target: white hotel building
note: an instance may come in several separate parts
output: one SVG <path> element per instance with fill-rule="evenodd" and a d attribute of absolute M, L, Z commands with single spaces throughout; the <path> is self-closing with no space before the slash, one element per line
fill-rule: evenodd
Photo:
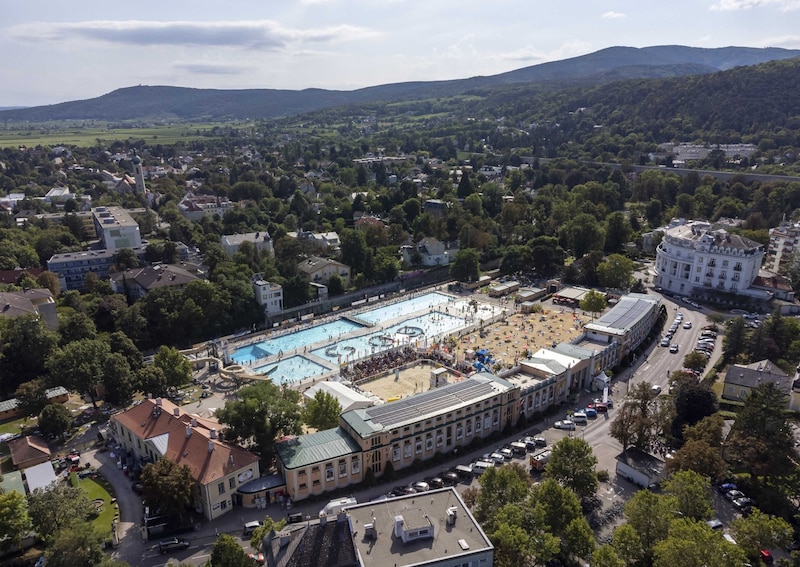
<path fill-rule="evenodd" d="M 758 274 L 765 252 L 759 243 L 729 232 L 704 221 L 683 221 L 673 225 L 665 231 L 663 239 L 656 251 L 656 274 L 654 284 L 669 292 L 683 296 L 712 297 L 724 293 L 746 296 L 756 300 L 766 301 L 771 297 L 767 292 L 750 288 L 752 283 Z"/>

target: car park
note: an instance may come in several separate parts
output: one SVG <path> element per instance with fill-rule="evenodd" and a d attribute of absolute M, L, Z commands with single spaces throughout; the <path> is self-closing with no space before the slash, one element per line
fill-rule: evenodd
<path fill-rule="evenodd" d="M 557 429 L 570 430 L 574 430 L 576 426 L 575 427 L 575 422 L 567 419 L 565 420 L 559 420 L 554 423 L 554 427 Z"/>
<path fill-rule="evenodd" d="M 187 549 L 191 545 L 187 539 L 175 537 L 163 540 L 159 542 L 158 546 L 160 553 L 165 554 L 168 552 L 178 550 L 183 550 Z"/>

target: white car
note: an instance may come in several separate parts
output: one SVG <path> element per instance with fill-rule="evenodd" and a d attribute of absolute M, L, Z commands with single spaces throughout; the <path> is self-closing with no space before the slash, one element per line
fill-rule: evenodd
<path fill-rule="evenodd" d="M 559 420 L 554 423 L 554 427 L 557 429 L 571 430 L 575 430 L 576 426 L 572 420 L 566 419 L 564 420 Z"/>
<path fill-rule="evenodd" d="M 692 322 L 690 321 L 688 321 L 684 323 L 683 326 L 684 329 L 691 329 L 692 327 Z"/>

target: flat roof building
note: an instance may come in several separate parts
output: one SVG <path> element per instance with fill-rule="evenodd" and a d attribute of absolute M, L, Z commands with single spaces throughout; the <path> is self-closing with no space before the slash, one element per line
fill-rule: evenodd
<path fill-rule="evenodd" d="M 104 248 L 113 252 L 125 248 L 138 248 L 142 246 L 142 241 L 138 224 L 123 207 L 109 207 L 103 206 L 92 209 L 95 229 L 97 236 L 103 244 Z"/>
<path fill-rule="evenodd" d="M 642 343 L 652 329 L 658 317 L 660 301 L 657 297 L 644 294 L 632 293 L 622 297 L 615 306 L 596 320 L 586 324 L 584 328 L 588 339 L 604 344 L 610 344 L 615 341 L 619 343 L 619 357 L 614 364 L 633 351 Z"/>

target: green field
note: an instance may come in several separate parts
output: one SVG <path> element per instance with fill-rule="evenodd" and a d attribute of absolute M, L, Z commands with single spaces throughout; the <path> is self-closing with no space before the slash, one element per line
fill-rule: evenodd
<path fill-rule="evenodd" d="M 55 146 L 59 145 L 87 147 L 100 143 L 105 145 L 111 142 L 125 140 L 143 140 L 149 144 L 161 144 L 170 145 L 180 141 L 186 142 L 200 138 L 207 139 L 215 137 L 208 134 L 214 127 L 231 127 L 231 124 L 221 124 L 206 123 L 202 124 L 180 124 L 148 127 L 110 128 L 101 126 L 93 127 L 67 127 L 60 125 L 51 127 L 10 128 L 0 131 L 0 147 L 15 147 Z"/>

